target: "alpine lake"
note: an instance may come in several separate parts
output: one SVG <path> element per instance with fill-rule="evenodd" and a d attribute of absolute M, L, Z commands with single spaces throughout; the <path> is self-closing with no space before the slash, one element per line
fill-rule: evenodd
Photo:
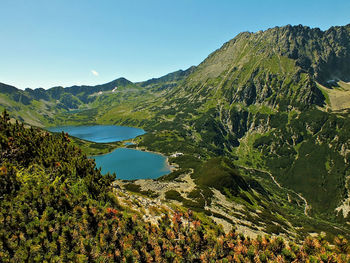
<path fill-rule="evenodd" d="M 163 175 L 170 173 L 170 169 L 166 157 L 160 154 L 133 149 L 125 148 L 118 148 L 111 152 L 103 155 L 91 156 L 95 161 L 98 168 L 101 167 L 102 174 L 111 173 L 116 173 L 116 179 L 128 180 L 145 179 L 155 179 Z M 55 132 L 60 132 L 64 131 L 70 135 L 81 139 L 98 143 L 107 143 L 119 141 L 129 140 L 146 133 L 143 129 L 123 126 L 105 125 L 94 125 L 92 126 L 62 126 L 47 128 L 48 131 Z M 128 142 L 124 145 L 129 145 L 133 143 Z"/>

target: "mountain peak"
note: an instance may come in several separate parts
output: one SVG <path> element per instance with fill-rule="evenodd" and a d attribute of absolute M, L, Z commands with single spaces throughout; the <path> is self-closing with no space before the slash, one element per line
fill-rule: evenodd
<path fill-rule="evenodd" d="M 0 83 L 0 89 L 2 93 L 12 93 L 17 91 L 18 89 L 13 86 L 3 83 Z"/>
<path fill-rule="evenodd" d="M 299 101 L 303 101 L 304 106 L 310 103 L 315 103 L 323 106 L 323 97 L 314 84 L 313 80 L 327 87 L 330 79 L 342 80 L 346 82 L 350 81 L 350 32 L 347 26 L 333 27 L 325 31 L 319 29 L 301 25 L 288 25 L 281 27 L 276 27 L 254 33 L 248 32 L 241 33 L 231 40 L 225 43 L 222 47 L 211 54 L 200 64 L 195 72 L 189 78 L 186 85 L 190 88 L 195 87 L 217 93 L 217 90 L 224 90 L 230 101 L 244 101 L 247 96 L 247 88 L 256 86 L 256 92 L 250 93 L 253 97 L 263 94 L 270 96 L 261 99 L 261 103 L 273 94 L 285 93 Z M 282 92 L 283 83 L 286 83 L 287 76 L 291 77 L 296 86 L 300 79 L 306 79 L 302 89 L 308 86 L 302 93 L 294 93 L 288 88 Z M 263 87 L 258 88 L 256 83 L 264 83 L 268 85 L 270 79 L 278 79 L 282 83 L 274 90 L 263 92 Z M 268 102 L 276 105 L 276 99 L 269 99 Z M 300 96 L 306 96 L 303 100 Z M 269 85 L 266 89 L 272 88 Z M 241 90 L 242 94 L 238 95 Z"/>
<path fill-rule="evenodd" d="M 132 82 L 127 79 L 123 77 L 119 77 L 121 78 L 118 78 L 112 81 L 105 84 L 99 85 L 98 86 L 113 84 L 125 86 L 131 84 L 133 84 L 133 82 Z"/>

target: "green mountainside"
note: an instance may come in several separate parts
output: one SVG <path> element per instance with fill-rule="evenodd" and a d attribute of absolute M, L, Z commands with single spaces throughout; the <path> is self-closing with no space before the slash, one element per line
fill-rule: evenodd
<path fill-rule="evenodd" d="M 175 72 L 173 72 L 159 78 L 153 78 L 149 80 L 142 82 L 136 83 L 138 84 L 142 87 L 146 87 L 150 88 L 150 87 L 159 91 L 165 89 L 177 86 L 179 82 L 186 78 L 188 75 L 195 71 L 196 67 L 192 66 L 186 70 L 179 70 Z"/>
<path fill-rule="evenodd" d="M 301 244 L 286 240 L 280 237 L 262 236 L 253 239 L 237 233 L 233 230 L 226 234 L 212 221 L 208 219 L 201 220 L 196 213 L 181 207 L 173 208 L 164 204 L 156 204 L 152 200 L 113 189 L 111 184 L 113 177 L 109 175 L 101 175 L 93 160 L 89 159 L 70 140 L 66 133 L 52 135 L 45 131 L 17 123 L 11 124 L 9 116 L 5 111 L 0 118 L 0 148 L 1 152 L 0 167 L 0 262 L 207 262 L 211 261 L 220 262 L 266 262 L 270 261 L 287 262 L 323 261 L 334 262 L 345 262 L 349 260 L 350 249 L 347 240 L 338 236 L 334 241 L 334 245 L 327 242 L 323 234 L 315 238 L 309 237 Z M 144 217 L 146 210 L 151 214 L 151 222 Z"/>
<path fill-rule="evenodd" d="M 347 183 L 349 158 L 349 121 L 347 109 L 332 111 L 332 105 L 327 105 L 328 90 L 337 89 L 337 83 L 346 83 L 350 76 L 349 66 L 344 66 L 349 59 L 349 26 L 332 28 L 325 32 L 300 26 L 288 26 L 255 33 L 242 33 L 213 53 L 191 74 L 175 88 L 170 90 L 152 106 L 148 107 L 156 113 L 148 127 L 158 133 L 144 135 L 145 140 L 150 147 L 164 152 L 181 151 L 208 156 L 228 156 L 236 165 L 270 172 L 282 186 L 300 194 L 308 200 L 309 215 L 334 220 L 346 220 L 348 213 L 348 187 Z M 167 131 L 174 135 L 176 143 L 160 144 L 161 134 Z M 183 145 L 178 143 L 180 137 L 184 141 Z M 155 137 L 152 142 L 147 138 L 151 136 Z M 318 86 L 328 87 L 323 89 Z"/>
<path fill-rule="evenodd" d="M 36 126 L 49 126 L 69 124 L 115 124 L 142 127 L 147 131 L 133 147 L 143 148 L 169 155 L 180 151 L 183 155 L 168 159 L 179 166 L 177 170 L 157 181 L 164 183 L 181 181 L 189 177 L 197 187 L 191 191 L 182 193 L 174 189 L 160 194 L 169 200 L 174 200 L 193 210 L 230 223 L 237 221 L 251 230 L 302 237 L 311 232 L 324 231 L 331 235 L 338 234 L 349 235 L 350 205 L 349 167 L 350 159 L 350 127 L 349 114 L 350 102 L 350 26 L 333 27 L 326 31 L 302 26 L 292 26 L 278 27 L 255 33 L 241 33 L 211 54 L 198 66 L 172 73 L 160 78 L 134 84 L 122 78 L 100 86 L 75 86 L 67 88 L 57 87 L 47 90 L 39 89 L 22 91 L 2 83 L 0 89 L 0 106 L 8 109 L 12 117 Z M 141 182 L 136 182 L 126 187 L 143 191 L 155 191 Z"/>
<path fill-rule="evenodd" d="M 242 33 L 209 56 L 186 81 L 182 86 L 167 95 L 168 103 L 173 106 L 172 110 L 184 112 L 178 123 L 187 123 L 192 128 L 191 135 L 200 134 L 199 144 L 211 143 L 213 153 L 233 155 L 239 157 L 237 164 L 271 171 L 281 184 L 302 194 L 311 204 L 311 212 L 332 214 L 336 208 L 347 196 L 346 182 L 348 157 L 348 132 L 349 123 L 346 112 L 325 112 L 326 97 L 318 87 L 318 82 L 326 86 L 329 80 L 349 82 L 350 73 L 349 68 L 344 66 L 345 61 L 349 61 L 349 26 L 333 28 L 325 32 L 300 26 L 294 27 L 287 26 L 283 28 L 276 28 L 254 34 Z M 192 109 L 187 111 L 182 105 Z"/>
<path fill-rule="evenodd" d="M 126 100 L 135 93 L 139 94 L 139 87 L 124 78 L 120 78 L 102 85 L 92 86 L 74 86 L 65 88 L 61 87 L 55 87 L 45 90 L 41 88 L 33 90 L 28 88 L 23 91 L 11 86 L 0 83 L 0 100 L 1 108 L 5 108 L 14 115 L 12 116 L 27 123 L 39 126 L 48 125 L 51 123 L 59 121 L 56 117 L 58 113 L 66 114 L 72 113 L 78 114 L 82 110 L 93 116 L 97 112 L 94 108 L 99 102 L 101 95 L 103 97 L 107 96 L 113 99 L 122 97 Z M 92 121 L 90 120 L 80 120 L 83 121 Z"/>

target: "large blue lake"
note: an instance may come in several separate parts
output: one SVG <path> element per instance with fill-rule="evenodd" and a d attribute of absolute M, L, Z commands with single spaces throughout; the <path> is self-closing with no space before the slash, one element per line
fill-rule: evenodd
<path fill-rule="evenodd" d="M 86 140 L 99 143 L 106 143 L 131 139 L 144 134 L 146 132 L 142 129 L 130 127 L 123 126 L 107 125 L 94 125 L 92 126 L 61 126 L 48 128 L 49 131 L 54 132 L 60 132 L 64 131 L 73 136 Z"/>
<path fill-rule="evenodd" d="M 116 173 L 116 179 L 132 180 L 139 179 L 154 179 L 166 174 L 171 173 L 166 161 L 166 157 L 162 155 L 133 149 L 123 148 L 119 148 L 108 154 L 90 157 L 95 159 L 97 167 L 101 167 L 102 174 L 109 172 Z M 49 131 L 55 132 L 59 132 L 63 131 L 68 133 L 73 136 L 86 140 L 99 143 L 105 143 L 126 140 L 134 138 L 145 133 L 143 129 L 121 126 L 98 125 L 94 126 L 63 126 L 51 128 L 48 128 Z"/>

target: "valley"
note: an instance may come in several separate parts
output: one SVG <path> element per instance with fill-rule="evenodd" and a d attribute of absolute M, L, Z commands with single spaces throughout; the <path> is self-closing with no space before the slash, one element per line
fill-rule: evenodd
<path fill-rule="evenodd" d="M 183 156 L 169 157 L 169 162 L 179 167 L 169 174 L 152 181 L 116 182 L 120 187 L 153 198 L 157 195 L 162 200 L 179 205 L 215 219 L 226 226 L 233 225 L 248 232 L 282 235 L 301 240 L 310 233 L 326 232 L 330 239 L 339 234 L 349 237 L 348 199 L 350 194 L 348 184 L 350 156 L 349 132 L 350 128 L 349 107 L 347 101 L 350 76 L 350 25 L 340 27 L 333 27 L 325 31 L 302 26 L 277 27 L 255 33 L 243 32 L 211 54 L 197 66 L 174 72 L 157 79 L 134 83 L 122 78 L 102 85 L 90 86 L 55 87 L 50 89 L 20 90 L 5 84 L 0 85 L 0 107 L 8 110 L 11 117 L 38 127 L 52 127 L 60 125 L 118 125 L 142 128 L 147 132 L 135 140 L 135 144 L 127 147 L 149 150 L 168 156 L 180 151 Z M 85 152 L 89 153 L 95 145 L 79 141 Z M 107 151 L 111 151 L 121 144 L 110 145 Z"/>

